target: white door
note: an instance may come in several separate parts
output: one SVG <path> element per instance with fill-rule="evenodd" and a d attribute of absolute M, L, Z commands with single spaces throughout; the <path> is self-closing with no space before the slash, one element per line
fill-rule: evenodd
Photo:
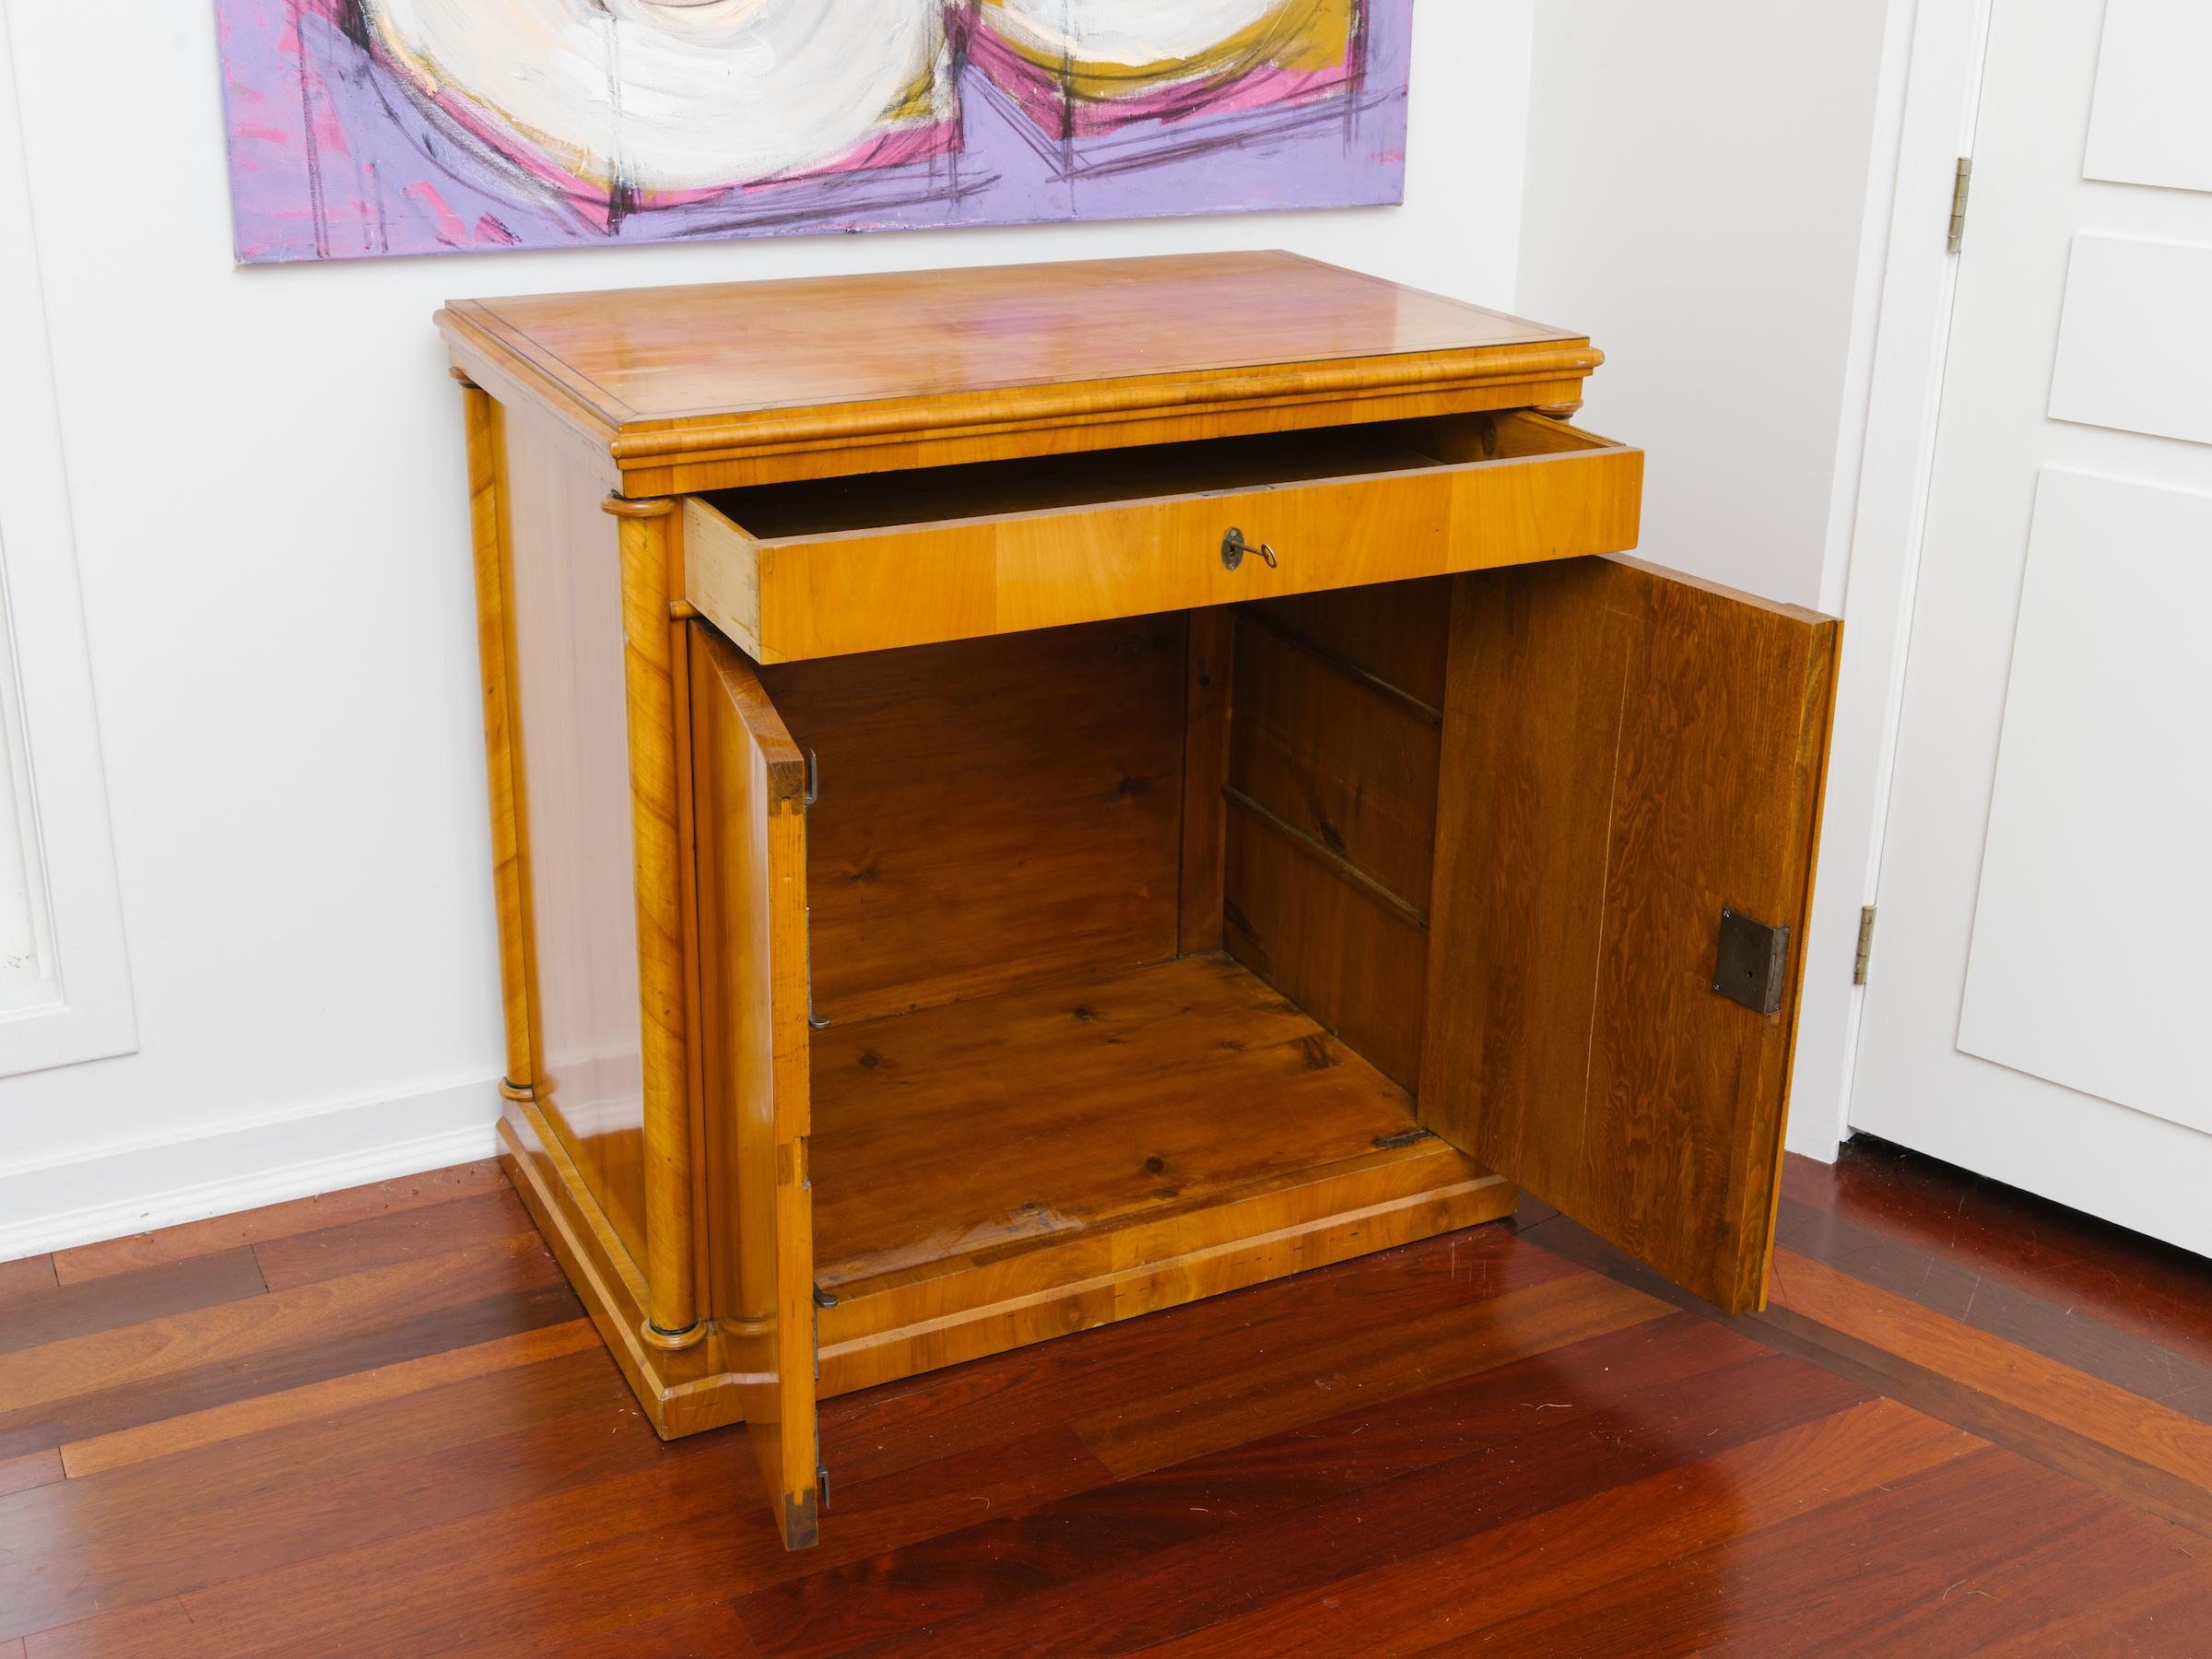
<path fill-rule="evenodd" d="M 1994 0 L 1945 381 L 1851 1114 L 1852 1125 L 2206 1253 L 2212 1253 L 2212 5 L 2206 0 Z"/>

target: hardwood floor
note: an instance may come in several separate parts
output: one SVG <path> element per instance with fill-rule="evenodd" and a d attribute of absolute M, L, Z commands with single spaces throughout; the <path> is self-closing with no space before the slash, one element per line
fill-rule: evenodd
<path fill-rule="evenodd" d="M 1833 1169 L 1791 1161 L 1771 1307 L 1725 1321 L 1533 1203 L 1524 1217 L 825 1404 L 822 1441 L 835 1481 L 818 1550 L 782 1552 L 741 1434 L 657 1442 L 494 1165 L 478 1164 L 0 1266 L 0 1655 L 396 1654 L 1265 1653 L 2212 1654 L 2212 1265 L 1864 1140 Z"/>

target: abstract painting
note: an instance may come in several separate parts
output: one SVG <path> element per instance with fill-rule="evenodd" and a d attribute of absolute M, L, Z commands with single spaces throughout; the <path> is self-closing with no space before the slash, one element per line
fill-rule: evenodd
<path fill-rule="evenodd" d="M 262 262 L 1367 205 L 1401 200 L 1412 0 L 217 0 L 238 258 Z"/>

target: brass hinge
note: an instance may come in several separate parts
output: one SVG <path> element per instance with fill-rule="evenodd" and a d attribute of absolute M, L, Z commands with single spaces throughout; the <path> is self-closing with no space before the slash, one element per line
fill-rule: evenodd
<path fill-rule="evenodd" d="M 1971 158 L 1959 157 L 1957 162 L 1947 245 L 1948 253 L 1958 254 L 1961 250 L 1971 182 L 1972 164 Z"/>
<path fill-rule="evenodd" d="M 1863 907 L 1858 935 L 1853 983 L 1863 986 L 1867 982 L 1868 970 L 1876 921 L 1877 907 L 1870 904 Z"/>

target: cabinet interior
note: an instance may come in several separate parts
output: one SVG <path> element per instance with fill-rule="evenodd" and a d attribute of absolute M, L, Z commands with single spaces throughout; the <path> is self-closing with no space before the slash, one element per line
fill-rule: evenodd
<path fill-rule="evenodd" d="M 818 795 L 806 816 L 811 969 L 812 1178 L 817 1282 L 829 1290 L 885 1288 L 1279 1189 L 1324 1170 L 1457 1157 L 1416 1124 L 1449 603 L 1448 578 L 760 668 L 759 678 L 796 743 L 816 754 Z"/>
<path fill-rule="evenodd" d="M 1050 512 L 1115 502 L 1422 469 L 1606 447 L 1606 441 L 1529 413 L 1511 410 L 1153 444 L 774 483 L 712 492 L 704 499 L 752 536 L 766 539 L 835 535 L 1029 512 Z"/>

